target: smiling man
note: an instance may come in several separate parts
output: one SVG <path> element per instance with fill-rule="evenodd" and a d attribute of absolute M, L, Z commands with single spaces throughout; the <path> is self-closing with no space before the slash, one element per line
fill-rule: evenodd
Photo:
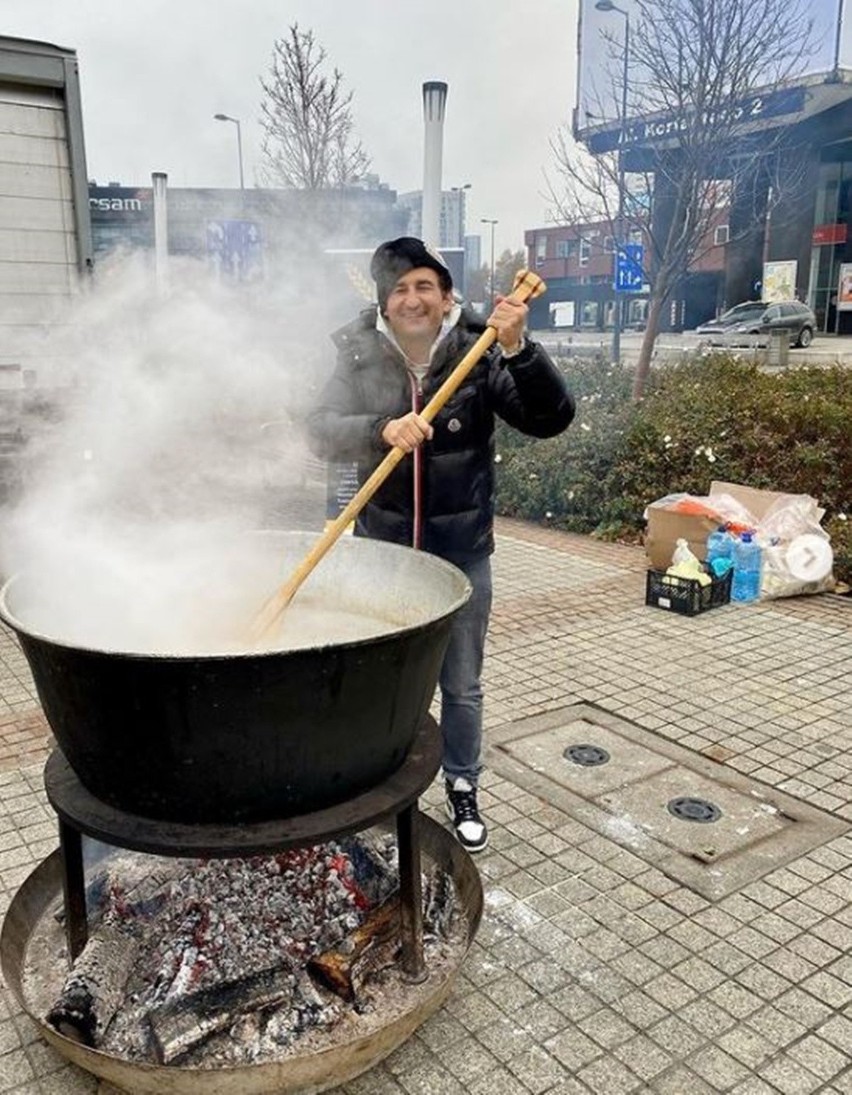
<path fill-rule="evenodd" d="M 527 306 L 500 297 L 485 324 L 463 308 L 454 298 L 451 274 L 440 255 L 415 238 L 404 237 L 380 245 L 370 263 L 379 302 L 332 336 L 338 351 L 337 366 L 308 422 L 316 452 L 332 461 L 357 461 L 359 483 L 363 483 L 393 446 L 408 453 L 358 516 L 355 534 L 404 544 L 433 553 L 460 567 L 472 583 L 473 595 L 455 620 L 440 677 L 443 763 L 448 812 L 460 843 L 475 853 L 487 845 L 487 830 L 478 810 L 477 789 L 482 766 L 482 662 L 492 596 L 490 557 L 494 549 L 494 443 L 495 415 L 527 435 L 543 438 L 561 433 L 574 417 L 574 403 L 561 376 L 542 348 L 524 335 Z M 430 424 L 419 412 L 488 325 L 496 330 L 497 340 Z"/>

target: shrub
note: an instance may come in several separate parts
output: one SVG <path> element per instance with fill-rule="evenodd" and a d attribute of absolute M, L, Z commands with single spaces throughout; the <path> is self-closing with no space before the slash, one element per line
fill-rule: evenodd
<path fill-rule="evenodd" d="M 650 501 L 676 491 L 705 495 L 712 479 L 743 483 L 759 488 L 812 495 L 827 510 L 824 526 L 831 536 L 836 558 L 835 575 L 848 582 L 852 574 L 852 534 L 849 529 L 852 450 L 848 440 L 852 409 L 852 372 L 838 365 L 827 368 L 807 367 L 770 374 L 730 353 L 698 354 L 653 371 L 645 399 L 638 405 L 630 402 L 631 371 L 596 359 L 559 362 L 578 401 L 576 421 L 564 435 L 538 443 L 501 427 L 497 447 L 502 458 L 497 511 L 607 538 L 637 539 L 644 528 L 643 511 Z"/>

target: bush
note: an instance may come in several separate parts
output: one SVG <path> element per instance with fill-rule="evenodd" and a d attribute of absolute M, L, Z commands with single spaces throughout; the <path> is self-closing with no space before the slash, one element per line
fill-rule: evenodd
<path fill-rule="evenodd" d="M 729 353 L 697 354 L 681 363 L 654 369 L 645 398 L 638 405 L 630 402 L 632 371 L 597 359 L 560 362 L 577 400 L 577 416 L 571 428 L 559 437 L 540 443 L 501 427 L 497 436 L 501 464 L 497 511 L 611 539 L 638 539 L 644 527 L 643 512 L 648 503 L 673 491 L 705 495 L 713 478 L 760 488 L 812 495 L 826 510 L 824 526 L 831 536 L 836 558 L 835 575 L 848 583 L 852 577 L 852 534 L 849 529 L 852 450 L 848 440 L 852 409 L 852 372 L 837 365 L 827 368 L 807 367 L 771 374 Z"/>

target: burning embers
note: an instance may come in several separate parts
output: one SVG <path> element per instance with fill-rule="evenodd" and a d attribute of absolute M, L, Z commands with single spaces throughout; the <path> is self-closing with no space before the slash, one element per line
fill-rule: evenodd
<path fill-rule="evenodd" d="M 376 1016 L 383 1025 L 391 1020 L 397 996 L 401 1005 L 410 987 L 401 980 L 397 964 L 399 945 L 396 846 L 391 837 L 373 830 L 355 837 L 266 857 L 207 861 L 154 859 L 122 853 L 112 857 L 88 890 L 90 936 L 47 1016 L 59 1032 L 113 1055 L 168 1064 L 253 1063 L 276 1059 L 298 1042 L 347 1038 L 356 1024 Z M 424 881 L 424 951 L 430 973 L 456 960 L 465 943 L 465 926 L 457 923 L 454 883 L 444 872 L 433 866 Z"/>

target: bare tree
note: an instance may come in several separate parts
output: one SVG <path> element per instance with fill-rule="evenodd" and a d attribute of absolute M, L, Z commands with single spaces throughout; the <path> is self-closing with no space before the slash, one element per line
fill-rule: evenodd
<path fill-rule="evenodd" d="M 744 217 L 738 230 L 745 236 L 766 220 L 769 204 L 781 200 L 780 162 L 790 154 L 788 129 L 768 128 L 760 112 L 769 92 L 781 92 L 802 69 L 811 47 L 812 25 L 803 0 L 636 0 L 630 40 L 627 115 L 617 110 L 618 139 L 611 150 L 595 157 L 578 148 L 563 130 L 552 144 L 561 189 L 556 204 L 560 219 L 579 224 L 588 219 L 609 221 L 613 237 L 624 243 L 637 228 L 648 245 L 648 270 L 651 289 L 647 320 L 635 376 L 634 397 L 641 398 L 664 307 L 674 288 L 706 246 L 722 195 L 735 195 L 741 209 L 748 207 L 747 194 L 753 194 L 751 223 Z M 622 102 L 622 44 L 613 38 L 610 42 L 610 89 L 600 105 L 601 117 L 612 117 L 611 103 Z M 791 173 L 785 170 L 785 185 L 791 185 Z M 619 218 L 619 195 L 624 204 Z"/>
<path fill-rule="evenodd" d="M 342 74 L 336 68 L 328 75 L 326 50 L 317 43 L 312 31 L 302 31 L 296 22 L 288 30 L 287 36 L 275 41 L 269 78 L 260 80 L 265 96 L 261 104 L 263 133 L 264 181 L 290 188 L 313 190 L 340 188 L 353 184 L 363 177 L 370 162 L 360 143 L 355 139 L 351 108 L 353 93 L 344 91 Z"/>

